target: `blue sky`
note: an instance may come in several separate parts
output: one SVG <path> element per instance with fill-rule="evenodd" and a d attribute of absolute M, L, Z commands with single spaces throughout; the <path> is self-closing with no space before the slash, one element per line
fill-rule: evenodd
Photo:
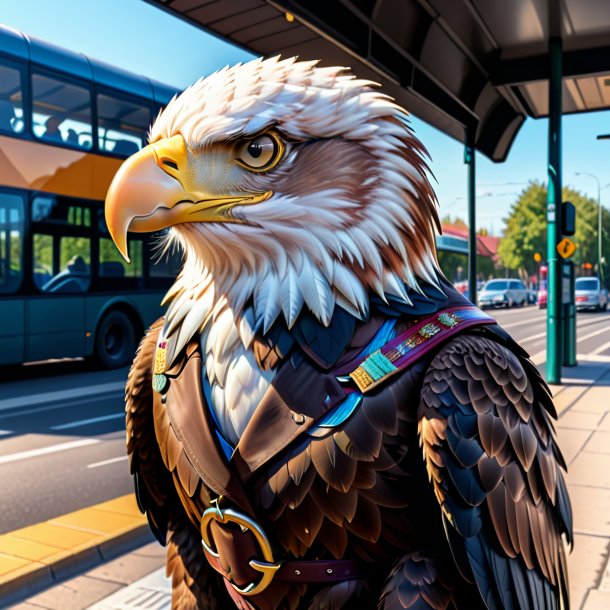
<path fill-rule="evenodd" d="M 252 56 L 140 0 L 1 0 L 0 5 L 0 22 L 50 42 L 181 88 L 222 66 L 246 60 Z M 546 180 L 547 146 L 547 121 L 528 119 L 517 136 L 507 161 L 501 165 L 493 163 L 481 155 L 477 155 L 477 225 L 486 227 L 496 234 L 501 234 L 505 218 L 518 193 L 530 179 Z M 563 117 L 563 183 L 597 198 L 596 180 L 587 176 L 576 176 L 575 172 L 588 172 L 597 176 L 602 187 L 601 198 L 603 205 L 610 206 L 610 189 L 602 189 L 610 180 L 610 141 L 596 141 L 596 134 L 610 132 L 610 111 Z M 440 203 L 441 213 L 466 217 L 466 168 L 463 163 L 463 145 L 413 117 L 413 125 L 416 133 L 428 149 L 432 158 L 431 168 L 436 178 L 435 188 Z"/>

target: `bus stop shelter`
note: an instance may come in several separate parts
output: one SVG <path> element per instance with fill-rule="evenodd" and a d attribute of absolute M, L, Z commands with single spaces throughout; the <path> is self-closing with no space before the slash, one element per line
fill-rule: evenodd
<path fill-rule="evenodd" d="M 547 209 L 548 235 L 547 381 L 560 383 L 563 338 L 561 263 L 556 246 L 561 240 L 561 114 L 610 109 L 610 7 L 605 0 L 402 0 L 146 0 L 159 7 L 256 54 L 266 56 L 280 53 L 285 56 L 297 55 L 302 59 L 320 59 L 323 65 L 349 65 L 358 76 L 380 82 L 384 90 L 417 117 L 464 143 L 468 175 L 469 222 L 469 297 L 476 302 L 475 150 L 498 162 L 504 161 L 525 118 L 549 117 L 548 150 L 539 153 L 548 155 L 548 186 Z"/>

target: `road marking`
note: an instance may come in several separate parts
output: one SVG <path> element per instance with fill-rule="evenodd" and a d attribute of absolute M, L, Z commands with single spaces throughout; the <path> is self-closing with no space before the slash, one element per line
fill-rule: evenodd
<path fill-rule="evenodd" d="M 523 343 L 530 342 L 547 336 L 547 331 L 545 331 L 519 339 L 518 342 Z M 588 321 L 580 323 L 579 325 L 577 321 L 577 329 L 581 329 L 596 325 L 602 322 L 607 322 L 608 320 L 604 318 L 592 321 Z M 606 328 L 600 330 L 581 337 L 578 337 L 578 341 L 587 339 L 598 334 L 608 331 L 610 329 Z M 508 328 L 505 325 L 504 328 Z"/>
<path fill-rule="evenodd" d="M 74 421 L 63 424 L 49 427 L 52 430 L 62 430 L 74 428 L 81 426 L 114 419 L 123 418 L 125 417 L 125 413 L 118 413 L 81 420 Z"/>
<path fill-rule="evenodd" d="M 593 337 L 604 333 L 610 331 L 609 327 L 606 327 L 590 333 L 586 335 L 579 337 L 577 337 L 577 341 L 583 341 Z"/>
<path fill-rule="evenodd" d="M 125 381 L 112 382 L 79 388 L 47 392 L 43 393 L 0 400 L 0 411 L 23 406 L 33 406 L 33 405 L 79 397 L 94 396 L 98 394 L 124 390 L 125 386 Z"/>
<path fill-rule="evenodd" d="M 598 355 L 607 350 L 610 349 L 610 342 L 608 342 L 600 346 L 591 352 L 589 353 L 592 355 Z"/>
<path fill-rule="evenodd" d="M 0 456 L 0 464 L 8 463 L 49 454 L 100 443 L 100 439 L 82 439 L 31 450 Z"/>
<path fill-rule="evenodd" d="M 503 328 L 508 329 L 519 327 L 519 326 L 530 325 L 536 321 L 536 320 L 529 319 L 524 321 L 507 324 L 502 324 L 500 323 Z"/>
<path fill-rule="evenodd" d="M 610 363 L 610 356 L 606 355 L 594 354 L 577 354 L 577 360 L 579 361 L 597 363 Z"/>
<path fill-rule="evenodd" d="M 123 455 L 125 456 L 120 456 L 115 458 L 109 459 L 102 461 L 90 464 L 87 465 L 87 468 L 91 469 L 100 467 L 118 462 L 129 459 L 127 455 Z"/>

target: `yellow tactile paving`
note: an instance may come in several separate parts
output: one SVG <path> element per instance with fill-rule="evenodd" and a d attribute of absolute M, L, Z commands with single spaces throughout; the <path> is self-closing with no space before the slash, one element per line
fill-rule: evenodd
<path fill-rule="evenodd" d="M 124 496 L 108 501 L 99 504 L 94 507 L 98 510 L 120 513 L 123 514 L 136 516 L 140 519 L 145 519 L 139 509 L 134 494 L 129 494 Z"/>
<path fill-rule="evenodd" d="M 87 542 L 98 542 L 103 536 L 99 533 L 93 533 L 65 526 L 59 526 L 49 522 L 45 522 L 13 532 L 14 537 L 49 545 L 54 546 L 60 549 L 69 549 L 83 544 Z"/>
<path fill-rule="evenodd" d="M 4 554 L 24 559 L 37 561 L 54 554 L 59 550 L 57 547 L 21 538 L 17 538 L 10 535 L 0 536 L 0 554 Z"/>
<path fill-rule="evenodd" d="M 0 536 L 0 598 L 4 586 L 11 587 L 17 580 L 41 570 L 47 570 L 55 564 L 64 561 L 72 556 L 95 548 L 117 537 L 146 525 L 146 518 L 139 512 L 134 495 L 130 494 L 97 505 L 61 516 L 45 522 L 23 528 Z"/>
<path fill-rule="evenodd" d="M 28 560 L 21 558 L 10 556 L 11 555 L 0 554 L 0 576 L 2 576 L 27 565 L 30 563 Z"/>
<path fill-rule="evenodd" d="M 100 510 L 95 507 L 75 512 L 52 520 L 53 525 L 72 527 L 80 529 L 84 531 L 95 533 L 108 534 L 117 531 L 121 531 L 130 526 L 135 525 L 140 525 L 142 522 L 141 515 L 136 516 Z"/>

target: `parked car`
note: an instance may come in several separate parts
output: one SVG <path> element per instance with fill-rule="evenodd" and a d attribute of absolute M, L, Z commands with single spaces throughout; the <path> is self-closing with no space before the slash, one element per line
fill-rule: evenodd
<path fill-rule="evenodd" d="M 599 278 L 595 277 L 580 277 L 575 280 L 575 303 L 577 311 L 592 309 L 596 311 L 606 310 L 608 306 L 608 291 L 602 287 Z"/>
<path fill-rule="evenodd" d="M 527 291 L 528 295 L 528 303 L 532 305 L 536 305 L 538 301 L 538 293 L 536 290 L 532 289 L 528 289 Z"/>
<path fill-rule="evenodd" d="M 484 286 L 479 296 L 479 305 L 481 308 L 488 307 L 505 307 L 509 308 L 515 305 L 522 306 L 528 302 L 528 291 L 525 285 L 522 281 L 508 278 L 502 279 L 494 279 L 487 282 Z"/>

